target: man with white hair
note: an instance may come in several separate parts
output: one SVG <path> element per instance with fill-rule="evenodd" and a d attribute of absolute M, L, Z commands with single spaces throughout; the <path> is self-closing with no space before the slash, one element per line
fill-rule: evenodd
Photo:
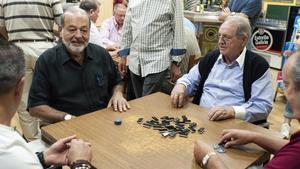
<path fill-rule="evenodd" d="M 31 115 L 38 117 L 47 122 L 52 123 L 71 119 L 72 117 L 81 115 L 101 109 L 113 105 L 114 110 L 125 111 L 129 108 L 129 105 L 123 97 L 123 87 L 120 75 L 111 57 L 105 49 L 97 45 L 89 43 L 90 20 L 88 15 L 84 10 L 74 7 L 67 10 L 62 17 L 62 23 L 61 34 L 63 43 L 56 46 L 48 50 L 41 55 L 37 61 L 33 78 L 33 82 L 29 94 L 28 108 Z"/>
<path fill-rule="evenodd" d="M 251 33 L 251 28 L 249 22 L 246 18 L 239 16 L 229 16 L 219 29 L 219 33 L 218 49 L 207 54 L 202 61 L 192 68 L 189 73 L 179 79 L 171 94 L 172 104 L 177 107 L 183 107 L 186 95 L 194 95 L 193 103 L 209 109 L 208 118 L 211 120 L 222 120 L 230 118 L 238 118 L 256 124 L 264 123 L 265 122 L 272 107 L 272 82 L 267 61 L 260 56 L 246 49 L 246 45 Z"/>
<path fill-rule="evenodd" d="M 263 134 L 251 131 L 243 130 L 231 129 L 227 129 L 222 132 L 222 137 L 220 143 L 225 143 L 225 148 L 227 148 L 238 145 L 244 145 L 249 143 L 253 143 L 263 148 L 275 156 L 263 167 L 266 169 L 298 169 L 300 166 L 299 155 L 300 157 L 300 132 L 299 130 L 292 135 L 290 141 L 285 140 L 278 138 L 270 137 Z M 300 53 L 298 52 L 290 57 L 286 63 L 284 67 L 283 73 L 283 77 L 285 86 L 285 90 L 284 92 L 287 99 L 291 106 L 294 113 L 294 118 L 300 120 Z M 201 165 L 208 169 L 225 169 L 231 166 L 226 167 L 222 162 L 217 154 L 215 153 L 210 145 L 208 145 L 202 141 L 196 141 L 194 149 L 195 160 Z"/>
<path fill-rule="evenodd" d="M 119 50 L 121 47 L 121 38 L 123 26 L 124 21 L 127 8 L 125 5 L 120 3 L 121 4 L 118 4 L 114 5 L 114 15 L 111 17 L 103 21 L 101 25 L 101 29 L 100 33 L 102 37 L 103 46 L 110 50 Z"/>

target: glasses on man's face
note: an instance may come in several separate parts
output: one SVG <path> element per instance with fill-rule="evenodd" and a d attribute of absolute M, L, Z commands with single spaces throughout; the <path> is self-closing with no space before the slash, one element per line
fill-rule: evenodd
<path fill-rule="evenodd" d="M 227 34 L 220 34 L 219 32 L 218 37 L 218 38 L 222 40 L 226 43 L 230 42 L 230 41 L 235 37 Z"/>

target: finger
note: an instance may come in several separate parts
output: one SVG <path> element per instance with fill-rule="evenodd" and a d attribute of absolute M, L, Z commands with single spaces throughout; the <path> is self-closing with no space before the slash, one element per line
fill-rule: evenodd
<path fill-rule="evenodd" d="M 178 103 L 177 98 L 178 97 L 176 93 L 175 93 L 171 95 L 171 99 L 173 106 L 177 107 L 177 101 Z"/>
<path fill-rule="evenodd" d="M 64 144 L 70 143 L 69 142 L 77 137 L 76 135 L 74 135 L 70 136 L 59 140 Z"/>
<path fill-rule="evenodd" d="M 112 99 L 110 99 L 108 104 L 107 107 L 107 108 L 111 107 L 112 103 Z"/>
<path fill-rule="evenodd" d="M 182 94 L 179 94 L 178 99 L 178 103 L 177 107 L 179 108 L 183 107 L 183 103 L 184 97 Z"/>
<path fill-rule="evenodd" d="M 123 112 L 123 108 L 122 101 L 118 100 L 117 103 L 119 112 Z"/>
<path fill-rule="evenodd" d="M 223 136 L 231 131 L 231 129 L 224 129 L 223 131 L 222 129 L 221 136 Z"/>
<path fill-rule="evenodd" d="M 209 121 L 210 120 L 216 112 L 217 111 L 219 110 L 217 108 L 213 108 L 209 111 L 208 116 Z"/>
<path fill-rule="evenodd" d="M 127 109 L 130 109 L 131 108 L 130 104 L 126 101 L 126 105 Z"/>
<path fill-rule="evenodd" d="M 121 73 L 122 71 L 122 66 L 120 62 L 118 65 L 118 69 Z"/>
<path fill-rule="evenodd" d="M 235 140 L 231 140 L 227 142 L 224 146 L 226 148 L 231 147 L 235 145 L 238 145 L 238 141 L 236 138 Z"/>
<path fill-rule="evenodd" d="M 232 137 L 232 133 L 230 132 L 228 132 L 222 136 L 219 143 L 217 144 L 220 144 L 226 142 L 226 143 L 231 140 L 233 139 L 231 139 Z"/>
<path fill-rule="evenodd" d="M 123 100 L 122 104 L 122 108 L 125 113 L 127 111 L 127 107 L 125 102 Z"/>
<path fill-rule="evenodd" d="M 218 119 L 220 115 L 221 116 L 222 115 L 222 111 L 221 110 L 217 110 L 212 116 L 210 119 L 210 120 L 214 121 Z"/>
<path fill-rule="evenodd" d="M 118 107 L 117 100 L 115 98 L 113 101 L 113 107 L 114 111 L 118 111 Z"/>
<path fill-rule="evenodd" d="M 221 110 L 219 114 L 216 118 L 215 120 L 222 120 L 227 118 L 227 114 L 226 110 Z"/>

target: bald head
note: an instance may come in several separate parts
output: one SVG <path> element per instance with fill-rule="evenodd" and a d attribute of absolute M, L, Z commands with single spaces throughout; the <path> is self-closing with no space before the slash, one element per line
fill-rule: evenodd
<path fill-rule="evenodd" d="M 300 91 L 300 51 L 297 52 L 291 56 L 290 57 L 285 64 L 284 68 L 285 74 L 289 74 L 291 77 L 292 83 L 296 91 Z"/>
<path fill-rule="evenodd" d="M 285 64 L 283 71 L 283 78 L 285 86 L 284 91 L 285 97 L 286 95 L 287 100 L 290 104 L 294 114 L 294 117 L 299 120 L 300 120 L 300 52 L 298 52 L 290 56 L 290 57 Z"/>

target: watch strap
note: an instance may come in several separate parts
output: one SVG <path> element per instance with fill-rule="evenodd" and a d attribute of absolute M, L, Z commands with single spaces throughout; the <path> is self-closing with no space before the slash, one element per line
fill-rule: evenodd
<path fill-rule="evenodd" d="M 202 166 L 200 167 L 206 168 L 209 160 L 211 156 L 216 155 L 216 153 L 214 152 L 210 152 L 208 153 L 203 157 L 202 162 Z"/>

